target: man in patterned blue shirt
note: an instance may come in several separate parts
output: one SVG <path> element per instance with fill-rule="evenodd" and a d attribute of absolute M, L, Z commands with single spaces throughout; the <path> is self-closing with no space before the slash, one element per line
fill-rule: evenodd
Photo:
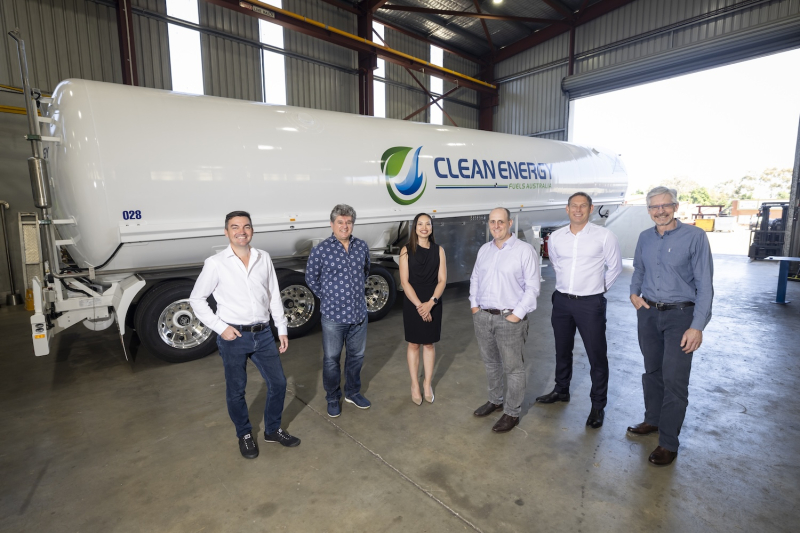
<path fill-rule="evenodd" d="M 341 413 L 341 374 L 340 359 L 343 344 L 346 348 L 345 369 L 345 401 L 365 410 L 372 404 L 360 393 L 361 383 L 360 375 L 365 351 L 367 330 L 367 312 L 365 294 L 365 285 L 370 269 L 369 249 L 365 241 L 352 236 L 356 215 L 353 208 L 343 203 L 334 207 L 330 215 L 332 235 L 313 248 L 308 259 L 305 279 L 309 287 L 321 301 L 321 320 L 323 332 L 323 385 L 326 391 L 327 409 L 329 417 L 338 417 Z"/>

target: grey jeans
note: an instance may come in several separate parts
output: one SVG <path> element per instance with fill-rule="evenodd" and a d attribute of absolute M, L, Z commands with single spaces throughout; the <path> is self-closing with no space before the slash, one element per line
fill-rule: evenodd
<path fill-rule="evenodd" d="M 526 319 L 513 324 L 501 315 L 496 315 L 480 310 L 473 314 L 474 328 L 482 359 L 486 369 L 488 385 L 488 398 L 491 403 L 504 406 L 504 413 L 510 416 L 519 417 L 526 389 L 526 375 L 523 357 L 523 349 L 528 333 L 529 323 Z M 506 379 L 507 395 L 504 400 L 504 374 Z"/>

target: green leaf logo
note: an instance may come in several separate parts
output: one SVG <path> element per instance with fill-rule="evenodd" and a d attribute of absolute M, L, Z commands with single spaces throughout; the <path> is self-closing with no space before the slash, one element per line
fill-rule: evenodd
<path fill-rule="evenodd" d="M 425 191 L 427 183 L 426 176 L 419 171 L 419 154 L 422 147 L 418 147 L 414 152 L 406 176 L 399 181 L 397 177 L 405 165 L 406 158 L 413 148 L 400 146 L 387 149 L 381 157 L 381 167 L 389 194 L 395 202 L 401 205 L 410 205 L 417 201 Z"/>

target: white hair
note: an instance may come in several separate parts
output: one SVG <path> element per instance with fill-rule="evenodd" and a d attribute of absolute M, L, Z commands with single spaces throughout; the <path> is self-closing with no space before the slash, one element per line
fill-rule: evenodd
<path fill-rule="evenodd" d="M 651 198 L 661 195 L 665 194 L 669 194 L 671 198 L 671 202 L 677 204 L 678 202 L 678 194 L 676 189 L 669 188 L 662 186 L 657 186 L 648 192 L 646 198 L 647 204 L 649 207 Z"/>

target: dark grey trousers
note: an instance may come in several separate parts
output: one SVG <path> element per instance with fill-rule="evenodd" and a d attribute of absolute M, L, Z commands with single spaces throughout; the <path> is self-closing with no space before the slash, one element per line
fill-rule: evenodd
<path fill-rule="evenodd" d="M 678 438 L 688 404 L 688 388 L 691 369 L 692 354 L 683 353 L 680 344 L 683 335 L 692 323 L 694 307 L 661 311 L 652 306 L 648 309 L 642 307 L 637 311 L 639 345 L 644 358 L 645 372 L 642 376 L 645 408 L 645 422 L 659 427 L 659 445 L 671 451 L 677 451 L 679 446 Z"/>

